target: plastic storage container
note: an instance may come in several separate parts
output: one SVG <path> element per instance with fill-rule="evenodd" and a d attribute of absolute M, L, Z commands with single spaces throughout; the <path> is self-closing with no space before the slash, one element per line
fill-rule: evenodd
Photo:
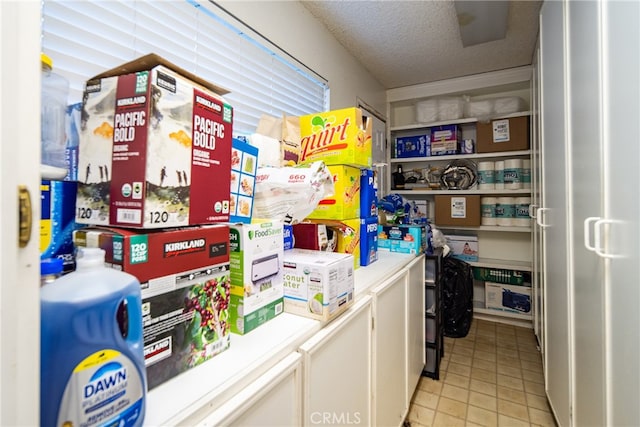
<path fill-rule="evenodd" d="M 63 425 L 98 425 L 141 426 L 144 418 L 146 391 L 146 374 L 144 362 L 140 284 L 134 276 L 104 266 L 104 250 L 97 248 L 81 248 L 78 255 L 76 271 L 68 274 L 41 288 L 41 364 L 40 421 L 42 426 Z"/>
<path fill-rule="evenodd" d="M 69 89 L 69 82 L 63 77 L 53 72 L 53 62 L 44 52 L 41 56 L 42 71 L 41 82 L 41 163 L 47 166 L 61 169 L 60 173 L 63 178 L 66 173 L 67 165 L 65 157 L 66 143 L 65 120 L 67 105 L 67 100 Z"/>

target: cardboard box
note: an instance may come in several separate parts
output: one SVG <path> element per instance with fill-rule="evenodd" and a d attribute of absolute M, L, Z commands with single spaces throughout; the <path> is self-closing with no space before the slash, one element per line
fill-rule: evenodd
<path fill-rule="evenodd" d="M 433 141 L 431 144 L 431 156 L 435 156 L 450 155 L 457 154 L 459 146 L 457 141 Z"/>
<path fill-rule="evenodd" d="M 238 334 L 246 334 L 280 314 L 283 309 L 283 255 L 284 251 L 283 224 L 278 221 L 251 224 L 238 224 L 230 225 L 231 296 L 229 308 L 231 332 Z"/>
<path fill-rule="evenodd" d="M 245 142 L 235 138 L 232 141 L 231 163 L 230 212 L 230 217 L 229 222 L 236 223 L 250 223 L 252 218 L 253 204 L 257 167 L 258 149 Z"/>
<path fill-rule="evenodd" d="M 299 223 L 292 226 L 295 243 L 296 248 L 320 251 L 335 252 L 337 248 L 337 231 L 323 223 L 317 223 L 305 222 L 303 223 Z"/>
<path fill-rule="evenodd" d="M 74 243 L 78 246 L 99 247 L 105 250 L 106 265 L 129 273 L 137 277 L 141 284 L 145 364 L 149 390 L 184 371 L 196 366 L 228 348 L 230 344 L 228 304 L 230 296 L 229 247 L 229 226 L 223 225 L 168 230 L 140 231 L 102 227 L 85 228 L 74 232 Z M 213 316 L 203 325 L 206 316 Z"/>
<path fill-rule="evenodd" d="M 354 265 L 354 269 L 360 268 L 360 255 L 361 227 L 360 218 L 353 218 L 351 219 L 339 220 L 309 219 L 306 221 L 316 224 L 324 224 L 327 228 L 332 230 L 335 234 L 335 252 L 353 255 Z M 296 234 L 296 242 L 298 242 L 298 234 Z"/>
<path fill-rule="evenodd" d="M 460 129 L 458 125 L 452 124 L 454 125 L 449 125 L 435 126 L 431 128 L 431 136 L 432 148 L 434 142 L 441 142 L 454 141 L 457 143 L 462 140 L 462 134 Z"/>
<path fill-rule="evenodd" d="M 378 259 L 378 216 L 373 217 L 359 219 L 361 223 L 360 236 L 360 266 L 367 266 L 374 262 Z"/>
<path fill-rule="evenodd" d="M 299 163 L 308 163 L 319 160 L 323 161 L 328 165 L 349 165 L 357 167 L 372 168 L 372 120 L 362 115 L 362 110 L 358 108 L 347 108 L 339 110 L 311 114 L 300 117 L 301 150 Z"/>
<path fill-rule="evenodd" d="M 477 122 L 476 131 L 476 149 L 477 153 L 484 153 L 508 151 L 525 150 L 529 150 L 529 116 L 493 120 L 488 123 Z"/>
<path fill-rule="evenodd" d="M 487 308 L 503 311 L 525 314 L 531 313 L 531 288 L 526 286 L 522 286 L 485 282 L 485 304 Z"/>
<path fill-rule="evenodd" d="M 395 143 L 394 158 L 400 158 L 425 157 L 430 155 L 431 138 L 431 134 L 427 134 L 423 135 L 400 137 L 396 138 Z"/>
<path fill-rule="evenodd" d="M 361 169 L 360 186 L 360 217 L 368 217 L 377 216 L 378 211 L 377 207 L 378 201 L 376 173 L 370 169 Z"/>
<path fill-rule="evenodd" d="M 333 178 L 334 186 L 334 195 L 320 200 L 316 209 L 306 217 L 310 219 L 327 219 L 340 220 L 360 217 L 360 203 L 361 205 L 360 193 L 361 173 L 360 169 L 351 166 L 341 165 L 330 165 L 328 168 Z"/>
<path fill-rule="evenodd" d="M 84 92 L 83 115 L 79 140 L 79 170 L 76 221 L 85 224 L 111 225 L 133 228 L 163 228 L 229 221 L 229 198 L 232 122 L 232 108 L 219 96 L 224 90 L 201 79 L 154 54 L 150 54 L 105 72 L 87 81 Z"/>
<path fill-rule="evenodd" d="M 285 252 L 284 265 L 284 308 L 286 312 L 323 321 L 331 321 L 354 303 L 354 282 L 353 259 L 352 255 L 331 252 L 323 252 L 300 249 L 295 249 Z"/>
<path fill-rule="evenodd" d="M 72 238 L 72 231 L 82 227 L 75 222 L 75 202 L 78 183 L 70 181 L 56 181 L 42 180 L 40 188 L 41 203 L 40 234 L 40 253 L 41 259 L 52 258 L 61 258 L 63 262 L 63 272 L 67 273 L 75 270 L 75 249 Z"/>
<path fill-rule="evenodd" d="M 478 261 L 479 256 L 478 253 L 478 236 L 452 235 L 445 235 L 446 240 L 451 252 L 451 256 L 468 262 Z"/>
<path fill-rule="evenodd" d="M 426 226 L 418 225 L 378 225 L 378 249 L 393 252 L 416 254 L 425 252 L 427 243 Z"/>
<path fill-rule="evenodd" d="M 435 195 L 435 222 L 436 226 L 479 226 L 481 222 L 480 199 L 480 195 Z"/>
<path fill-rule="evenodd" d="M 526 272 L 515 270 L 511 270 L 495 268 L 478 267 L 474 267 L 473 270 L 474 279 L 482 281 L 486 281 L 516 285 L 523 285 L 526 280 L 530 280 L 530 275 Z"/>

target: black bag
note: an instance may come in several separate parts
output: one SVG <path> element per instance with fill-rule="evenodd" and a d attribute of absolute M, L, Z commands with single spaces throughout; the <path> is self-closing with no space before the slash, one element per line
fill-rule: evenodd
<path fill-rule="evenodd" d="M 445 337 L 460 338 L 466 336 L 470 328 L 473 316 L 473 280 L 472 269 L 470 265 L 463 261 L 452 257 L 443 258 L 442 279 L 441 277 L 444 332 Z"/>

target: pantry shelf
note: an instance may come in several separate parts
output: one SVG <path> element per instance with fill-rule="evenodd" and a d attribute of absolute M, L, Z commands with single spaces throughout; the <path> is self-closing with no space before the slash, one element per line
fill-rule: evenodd
<path fill-rule="evenodd" d="M 455 226 L 439 226 L 436 224 L 434 224 L 435 227 L 444 230 L 456 230 L 475 231 L 508 232 L 514 232 L 531 233 L 531 227 L 502 226 L 479 226 L 475 227 Z"/>
<path fill-rule="evenodd" d="M 463 118 L 459 119 L 455 119 L 451 120 L 441 121 L 426 123 L 413 123 L 408 125 L 394 126 L 390 127 L 391 132 L 415 130 L 420 130 L 426 128 L 437 126 L 457 124 L 476 123 L 483 120 L 476 118 Z M 509 114 L 492 116 L 490 120 L 509 118 L 525 116 L 531 115 L 531 111 L 524 111 L 522 112 L 517 112 Z"/>
<path fill-rule="evenodd" d="M 468 265 L 469 264 L 474 267 L 483 267 L 505 269 L 509 270 L 532 271 L 532 263 L 529 261 L 523 261 L 507 260 L 497 259 L 483 258 L 479 258 L 478 261 L 468 261 Z"/>
<path fill-rule="evenodd" d="M 453 194 L 479 194 L 477 195 L 491 194 L 496 195 L 505 194 L 509 195 L 514 194 L 531 194 L 531 189 L 503 190 L 480 190 L 476 189 L 462 190 L 420 190 L 416 189 L 414 190 L 392 190 L 393 193 L 404 195 L 431 195 L 444 194 L 448 195 Z"/>
<path fill-rule="evenodd" d="M 508 157 L 529 156 L 531 152 L 530 150 L 520 150 L 518 151 L 501 152 L 483 153 L 461 154 L 437 156 L 419 157 L 397 158 L 390 159 L 390 163 L 402 163 L 425 162 L 445 161 L 459 159 L 463 158 L 467 159 L 488 158 L 501 158 Z"/>

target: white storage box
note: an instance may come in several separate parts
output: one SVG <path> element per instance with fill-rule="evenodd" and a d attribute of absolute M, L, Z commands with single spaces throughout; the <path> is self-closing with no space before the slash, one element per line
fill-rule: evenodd
<path fill-rule="evenodd" d="M 494 101 L 494 105 L 493 109 L 495 114 L 509 114 L 524 111 L 527 109 L 525 102 L 522 98 L 518 97 L 505 97 L 501 98 L 496 98 Z"/>
<path fill-rule="evenodd" d="M 429 123 L 434 122 L 438 120 L 438 99 L 428 99 L 428 100 L 417 102 L 415 106 L 416 112 L 416 122 L 421 123 Z"/>
<path fill-rule="evenodd" d="M 354 303 L 354 259 L 352 255 L 333 252 L 325 252 L 293 248 L 286 252 L 284 258 L 284 310 L 290 313 L 323 321 L 328 321 L 338 316 Z"/>
<path fill-rule="evenodd" d="M 454 120 L 459 119 L 463 117 L 465 103 L 463 97 L 453 97 L 449 98 L 438 98 L 438 120 L 442 121 L 447 120 Z"/>

